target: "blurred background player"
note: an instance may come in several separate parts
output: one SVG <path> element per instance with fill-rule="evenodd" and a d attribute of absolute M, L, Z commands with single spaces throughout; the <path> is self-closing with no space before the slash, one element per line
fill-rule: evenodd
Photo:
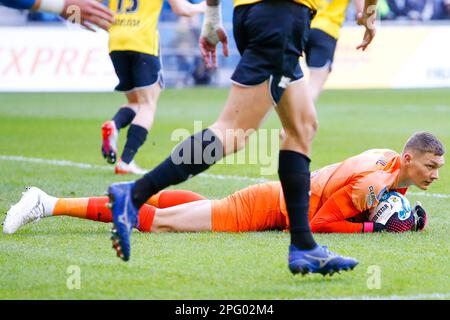
<path fill-rule="evenodd" d="M 417 132 L 408 139 L 401 154 L 387 149 L 372 149 L 338 163 L 327 166 L 312 173 L 311 178 L 311 195 L 308 217 L 312 232 L 335 233 L 354 233 L 420 231 L 425 227 L 427 217 L 424 209 L 418 202 L 413 211 L 414 219 L 407 219 L 401 227 L 369 221 L 369 210 L 376 207 L 384 191 L 397 191 L 405 195 L 408 187 L 414 185 L 423 190 L 427 190 L 431 184 L 439 178 L 438 170 L 444 165 L 444 147 L 440 141 L 429 132 Z M 208 200 L 204 197 L 190 191 L 178 190 L 163 191 L 151 197 L 139 210 L 137 229 L 143 232 L 199 232 L 203 231 L 226 232 L 242 232 L 289 229 L 289 219 L 280 182 L 268 182 L 247 187 L 221 200 Z M 53 198 L 34 186 L 27 191 L 19 202 L 10 209 L 4 224 L 4 233 L 14 233 L 23 225 L 42 217 L 63 215 L 105 222 L 112 222 L 111 210 L 106 207 L 108 197 L 78 198 Z"/>
<path fill-rule="evenodd" d="M 346 17 L 347 8 L 351 0 L 318 0 L 318 6 L 317 13 L 311 23 L 311 28 L 305 48 L 306 61 L 309 71 L 309 89 L 313 102 L 317 100 L 332 69 L 332 65 L 336 48 L 337 41 L 339 37 L 341 27 Z M 359 13 L 363 12 L 364 0 L 353 0 L 356 12 Z"/>
<path fill-rule="evenodd" d="M 110 56 L 116 73 L 119 79 L 119 83 L 115 89 L 124 93 L 128 101 L 126 105 L 122 106 L 110 121 L 105 122 L 102 127 L 102 154 L 108 163 L 116 163 L 119 130 L 129 125 L 126 142 L 121 156 L 115 167 L 115 174 L 145 174 L 144 170 L 138 167 L 133 160 L 137 152 L 145 141 L 149 130 L 152 126 L 157 103 L 161 90 L 164 86 L 162 76 L 159 43 L 158 22 L 164 0 L 143 1 L 139 0 L 109 0 L 109 8 L 114 11 L 116 21 L 109 31 L 109 44 Z M 205 11 L 205 2 L 195 4 L 191 3 L 186 0 L 169 0 L 172 10 L 179 16 L 191 16 Z"/>
<path fill-rule="evenodd" d="M 107 31 L 113 22 L 114 20 L 114 15 L 110 10 L 101 4 L 94 0 L 0 0 L 0 4 L 11 8 L 20 9 L 29 9 L 33 11 L 39 11 L 55 13 L 66 19 L 70 18 L 71 22 L 75 22 L 79 21 L 79 23 L 88 29 L 94 31 L 90 24 L 95 25 Z M 78 17 L 74 16 L 74 11 L 70 8 L 73 6 L 77 7 L 80 11 L 80 16 Z"/>
<path fill-rule="evenodd" d="M 324 246 L 319 246 L 314 240 L 308 222 L 310 175 L 309 171 L 311 146 L 317 127 L 316 113 L 299 65 L 299 58 L 302 54 L 313 14 L 317 7 L 314 0 L 276 1 L 236 0 L 233 15 L 234 36 L 241 58 L 231 78 L 233 83 L 222 113 L 214 124 L 204 130 L 193 135 L 179 144 L 171 155 L 152 171 L 136 182 L 113 184 L 109 187 L 108 192 L 112 205 L 114 226 L 112 240 L 118 254 L 125 262 L 130 258 L 130 238 L 133 226 L 137 221 L 138 210 L 150 197 L 168 186 L 180 183 L 206 170 L 225 155 L 234 153 L 244 148 L 251 132 L 257 129 L 274 106 L 281 121 L 285 135 L 280 147 L 278 172 L 284 195 L 291 226 L 290 230 L 291 240 L 289 248 L 288 265 L 292 273 L 330 273 L 349 269 L 358 263 L 355 259 L 342 257 L 331 252 Z M 216 44 L 222 43 L 224 56 L 228 56 L 228 40 L 222 24 L 220 0 L 207 0 L 207 7 L 199 43 L 202 56 L 207 66 L 216 66 Z M 361 23 L 367 28 L 360 47 L 367 48 L 375 34 L 373 26 L 368 24 L 369 13 L 365 10 Z M 376 4 L 377 0 L 366 0 L 366 5 Z M 246 133 L 244 137 L 238 135 L 241 131 Z"/>

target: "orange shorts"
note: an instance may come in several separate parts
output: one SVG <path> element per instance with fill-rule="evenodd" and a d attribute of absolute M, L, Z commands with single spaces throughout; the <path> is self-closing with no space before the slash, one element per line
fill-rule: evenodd
<path fill-rule="evenodd" d="M 231 195 L 223 199 L 212 201 L 212 231 L 221 232 L 242 232 L 272 230 L 283 230 L 287 228 L 286 218 L 282 213 L 280 209 L 280 196 L 281 186 L 279 182 L 269 182 L 250 186 Z"/>
<path fill-rule="evenodd" d="M 250 186 L 231 195 L 223 199 L 212 201 L 212 231 L 221 232 L 244 232 L 255 231 L 278 230 L 287 230 L 289 227 L 289 220 L 280 182 L 269 182 Z M 309 214 L 309 222 L 320 207 L 320 197 L 316 195 L 312 194 L 310 199 Z"/>

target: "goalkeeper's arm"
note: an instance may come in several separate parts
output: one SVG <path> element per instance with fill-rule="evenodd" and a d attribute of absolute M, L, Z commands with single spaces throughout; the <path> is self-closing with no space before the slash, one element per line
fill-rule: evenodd
<path fill-rule="evenodd" d="M 323 204 L 310 221 L 311 231 L 316 233 L 350 233 L 373 232 L 373 223 L 369 222 L 364 223 L 356 222 L 351 222 L 347 220 L 361 213 L 356 209 L 352 202 L 351 192 L 352 186 L 348 185 L 343 187 L 337 191 Z"/>

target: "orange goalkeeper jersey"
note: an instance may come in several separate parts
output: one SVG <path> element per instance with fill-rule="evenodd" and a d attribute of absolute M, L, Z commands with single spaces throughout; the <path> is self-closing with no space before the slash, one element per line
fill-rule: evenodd
<path fill-rule="evenodd" d="M 396 152 L 386 149 L 373 149 L 350 158 L 342 162 L 330 165 L 311 173 L 311 194 L 309 210 L 309 221 L 313 232 L 327 232 L 350 233 L 363 231 L 364 221 L 368 221 L 367 210 L 377 205 L 380 198 L 384 191 L 395 189 L 404 194 L 407 189 L 397 189 L 400 166 L 400 157 Z M 289 227 L 289 220 L 280 182 L 269 182 L 251 186 L 235 193 L 221 200 L 214 200 L 212 206 L 212 223 L 213 231 L 238 232 L 242 231 L 281 230 Z"/>

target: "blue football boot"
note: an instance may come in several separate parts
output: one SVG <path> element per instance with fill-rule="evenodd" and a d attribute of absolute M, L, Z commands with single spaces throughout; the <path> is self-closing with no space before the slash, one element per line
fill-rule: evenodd
<path fill-rule="evenodd" d="M 113 226 L 111 239 L 113 243 L 113 247 L 116 251 L 118 257 L 125 261 L 128 261 L 130 256 L 130 238 L 133 227 L 137 225 L 139 208 L 135 207 L 132 201 L 132 191 L 136 182 L 123 182 L 121 183 L 113 183 L 108 189 L 108 196 L 110 201 L 107 207 L 111 208 L 114 227 Z"/>
<path fill-rule="evenodd" d="M 289 247 L 289 253 L 288 264 L 290 271 L 294 274 L 300 273 L 304 275 L 308 273 L 320 273 L 325 276 L 327 273 L 331 276 L 336 272 L 351 270 L 358 264 L 358 261 L 352 258 L 343 257 L 328 250 L 326 246 L 317 246 L 316 248 L 309 250 L 300 250 L 291 244 Z"/>

